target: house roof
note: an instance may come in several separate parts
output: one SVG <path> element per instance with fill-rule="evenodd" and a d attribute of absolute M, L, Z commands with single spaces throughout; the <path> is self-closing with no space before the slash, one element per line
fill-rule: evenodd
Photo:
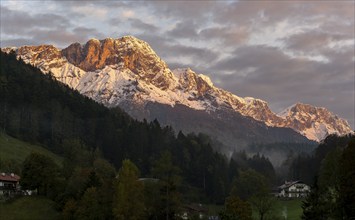
<path fill-rule="evenodd" d="M 285 183 L 277 188 L 283 189 L 288 188 L 295 184 L 300 183 L 304 184 L 303 183 L 303 182 L 298 180 L 296 181 L 285 181 Z"/>
<path fill-rule="evenodd" d="M 14 182 L 18 182 L 20 180 L 20 176 L 17 175 L 12 173 L 11 174 L 9 173 L 1 173 L 0 176 L 0 181 Z"/>
<path fill-rule="evenodd" d="M 206 212 L 204 213 L 208 212 L 208 209 L 206 207 L 202 206 L 202 204 L 186 204 L 188 205 L 184 205 L 181 207 L 187 210 L 194 212 Z"/>

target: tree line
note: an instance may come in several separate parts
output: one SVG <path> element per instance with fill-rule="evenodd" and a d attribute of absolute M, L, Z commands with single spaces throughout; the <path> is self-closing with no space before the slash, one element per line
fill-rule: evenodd
<path fill-rule="evenodd" d="M 321 143 L 314 154 L 313 167 L 309 167 L 315 171 L 313 178 L 312 190 L 311 192 L 303 203 L 303 214 L 302 219 L 312 219 L 316 220 L 327 219 L 355 219 L 355 191 L 354 187 L 355 181 L 355 135 L 350 135 L 339 137 L 335 135 L 331 135 L 326 138 L 323 143 Z M 307 158 L 300 158 L 295 161 L 296 165 L 301 161 L 307 161 Z M 309 161 L 307 164 L 311 164 Z"/>

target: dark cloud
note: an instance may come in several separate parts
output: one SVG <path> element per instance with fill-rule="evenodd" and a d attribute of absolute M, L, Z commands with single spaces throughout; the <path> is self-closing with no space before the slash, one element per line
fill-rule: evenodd
<path fill-rule="evenodd" d="M 322 48 L 331 42 L 332 38 L 332 36 L 326 33 L 319 31 L 315 31 L 308 32 L 306 33 L 296 34 L 289 37 L 290 38 L 286 40 L 287 47 L 294 50 L 309 51 L 320 50 L 318 49 Z"/>
<path fill-rule="evenodd" d="M 142 20 L 135 18 L 129 18 L 128 21 L 132 27 L 140 30 L 144 32 L 156 32 L 160 29 L 158 27 L 152 24 L 147 23 L 142 21 Z"/>
<path fill-rule="evenodd" d="M 1 40 L 1 47 L 14 46 L 33 45 L 48 44 L 52 44 L 57 46 L 63 48 L 74 42 L 81 42 L 79 43 L 85 42 L 91 38 L 95 38 L 102 39 L 103 35 L 94 29 L 90 29 L 81 27 L 78 27 L 71 31 L 64 28 L 59 28 L 47 30 L 34 30 L 28 31 L 28 34 L 32 36 L 28 38 L 18 38 L 6 40 Z"/>
<path fill-rule="evenodd" d="M 158 33 L 160 30 L 160 28 L 153 24 L 145 22 L 138 18 L 129 18 L 113 17 L 115 18 L 110 18 L 108 21 L 109 24 L 115 27 L 120 27 L 126 25 L 126 26 L 125 30 L 123 30 L 126 34 L 127 35 L 132 35 L 139 36 L 139 34 L 146 33 Z M 135 32 L 134 34 L 131 32 Z"/>
<path fill-rule="evenodd" d="M 31 15 L 26 12 L 21 11 L 17 11 L 11 10 L 5 7 L 1 6 L 1 31 L 2 33 L 18 35 L 26 34 L 30 30 L 34 30 L 39 28 L 42 29 L 49 29 L 53 27 L 65 27 L 70 26 L 70 21 L 63 16 L 55 14 L 43 14 Z"/>
<path fill-rule="evenodd" d="M 176 63 L 176 59 L 180 59 L 180 63 L 186 66 L 187 65 L 193 66 L 194 68 L 200 64 L 198 63 L 212 63 L 218 59 L 219 55 L 218 53 L 207 48 L 203 48 L 185 45 L 173 38 L 168 36 L 157 35 L 149 34 L 141 34 L 136 36 L 149 43 L 152 48 L 156 51 L 159 56 L 168 63 Z M 188 63 L 181 61 L 188 60 Z"/>
<path fill-rule="evenodd" d="M 158 55 L 164 60 L 166 60 L 170 54 L 171 57 L 172 55 L 168 47 L 171 44 L 177 44 L 178 42 L 177 40 L 165 35 L 157 35 L 153 33 L 144 33 L 140 34 L 137 34 L 136 37 L 145 41 L 149 43 L 149 44 Z"/>
<path fill-rule="evenodd" d="M 116 18 L 112 18 L 108 20 L 108 22 L 109 24 L 114 26 L 117 25 L 121 24 L 125 21 L 124 20 L 118 17 L 114 17 Z"/>
<path fill-rule="evenodd" d="M 175 62 L 169 62 L 168 65 L 171 70 L 173 70 L 179 68 L 190 68 L 190 65 L 187 65 L 183 63 Z"/>
<path fill-rule="evenodd" d="M 340 21 L 340 23 L 345 22 L 347 21 L 345 20 L 350 20 L 354 21 L 354 2 L 350 1 L 344 1 L 340 2 L 334 1 L 325 2 L 315 1 L 310 1 L 305 4 L 301 2 L 300 1 L 298 8 L 302 10 L 298 10 L 300 11 L 302 15 L 323 15 L 323 16 L 332 20 Z"/>
<path fill-rule="evenodd" d="M 217 70 L 221 73 L 225 72 L 230 73 L 232 72 L 235 76 L 238 76 L 240 80 L 248 81 L 249 83 L 262 84 L 267 84 L 272 85 L 273 83 L 288 82 L 295 82 L 295 77 L 296 79 L 309 70 L 307 68 L 312 66 L 311 61 L 291 59 L 277 48 L 262 46 L 250 46 L 248 47 L 241 47 L 234 51 L 234 52 L 230 57 L 218 62 L 212 69 Z M 223 76 L 226 81 L 230 74 L 224 74 Z M 290 69 L 297 73 L 297 74 L 290 72 Z"/>
<path fill-rule="evenodd" d="M 297 12 L 293 9 L 294 5 L 289 3 L 277 1 L 279 2 L 255 1 L 251 2 L 243 1 L 238 1 L 236 2 L 231 2 L 225 7 L 214 17 L 216 22 L 223 24 L 233 25 L 237 25 L 244 24 L 251 25 L 253 21 L 257 20 L 265 25 L 265 24 L 270 23 L 274 23 L 276 20 L 283 19 L 288 16 L 293 15 Z"/>
<path fill-rule="evenodd" d="M 95 29 L 91 29 L 82 27 L 78 27 L 71 31 L 64 28 L 59 28 L 48 30 L 36 30 L 31 32 L 32 35 L 35 40 L 41 44 L 54 44 L 60 47 L 65 47 L 72 43 L 77 42 L 85 42 L 91 38 L 96 38 L 100 39 L 105 37 Z"/>
<path fill-rule="evenodd" d="M 1 38 L 0 42 L 0 46 L 1 48 L 11 46 L 18 47 L 26 45 L 38 45 L 39 43 L 31 39 L 25 38 L 13 38 L 15 39 L 3 40 Z"/>
<path fill-rule="evenodd" d="M 222 46 L 226 46 L 237 45 L 244 43 L 248 40 L 250 34 L 250 30 L 246 27 L 240 26 L 242 27 L 233 28 L 233 29 L 229 27 L 214 27 L 206 28 L 202 30 L 199 32 L 199 36 L 201 39 L 208 40 L 216 40 L 223 44 L 222 45 Z"/>
<path fill-rule="evenodd" d="M 167 45 L 167 48 L 170 53 L 172 53 L 172 56 L 177 57 L 179 57 L 190 58 L 191 62 L 191 64 L 197 63 L 199 62 L 210 63 L 217 60 L 218 59 L 218 55 L 217 53 L 206 48 L 201 48 L 190 46 L 180 45 L 182 44 L 177 44 L 175 45 Z"/>
<path fill-rule="evenodd" d="M 331 44 L 340 44 L 339 50 L 343 49 L 341 45 L 343 41 L 350 40 L 350 41 L 354 39 L 354 35 L 350 35 L 345 33 L 333 32 L 329 32 L 329 30 L 316 29 L 303 33 L 295 34 L 291 36 L 284 40 L 285 46 L 286 48 L 296 52 L 300 52 L 313 54 L 318 55 L 325 55 L 328 53 L 336 53 L 337 48 L 331 48 Z M 347 46 L 346 50 L 352 49 L 351 47 Z"/>
<path fill-rule="evenodd" d="M 196 23 L 189 21 L 183 21 L 185 22 L 181 22 L 177 23 L 175 28 L 171 30 L 166 32 L 166 34 L 172 37 L 185 39 L 189 39 L 196 40 L 198 36 L 198 30 L 197 32 L 198 27 L 196 24 Z"/>
<path fill-rule="evenodd" d="M 95 5 L 98 7 L 105 7 L 109 8 L 118 7 L 128 7 L 130 3 L 131 2 L 123 1 L 104 0 L 45 0 L 48 2 L 54 2 L 59 5 L 66 7 L 71 6 L 78 6 L 91 5 Z"/>
<path fill-rule="evenodd" d="M 192 22 L 204 23 L 208 21 L 210 13 L 218 12 L 219 9 L 224 7 L 225 4 L 223 2 L 207 1 L 144 1 L 144 5 L 147 7 L 152 8 L 153 12 L 152 13 L 161 18 L 178 20 L 188 20 Z"/>
<path fill-rule="evenodd" d="M 74 28 L 72 32 L 73 32 L 73 34 L 83 37 L 87 37 L 98 38 L 104 37 L 103 36 L 98 30 L 94 28 L 81 27 L 77 27 L 75 28 Z"/>
<path fill-rule="evenodd" d="M 332 19 L 339 20 L 341 22 L 347 19 L 351 20 L 354 16 L 353 2 L 343 2 L 317 1 L 296 1 L 292 2 L 272 1 L 274 2 L 266 1 L 234 1 L 229 3 L 227 7 L 223 7 L 220 13 L 216 13 L 215 20 L 219 23 L 227 23 L 231 25 L 247 24 L 247 23 L 251 24 L 256 21 L 261 25 L 273 24 L 278 21 L 286 19 L 308 20 L 318 18 L 324 21 L 324 19 Z"/>
<path fill-rule="evenodd" d="M 55 14 L 39 14 L 31 15 L 26 12 L 11 10 L 5 7 L 1 6 L 1 30 L 2 34 L 20 36 L 20 37 L 12 39 L 2 39 L 1 41 L 3 46 L 20 46 L 22 43 L 26 45 L 53 44 L 60 47 L 64 47 L 73 42 L 81 42 L 86 41 L 90 38 L 100 38 L 104 36 L 94 28 L 75 26 L 64 16 Z M 73 27 L 73 29 L 69 28 Z"/>

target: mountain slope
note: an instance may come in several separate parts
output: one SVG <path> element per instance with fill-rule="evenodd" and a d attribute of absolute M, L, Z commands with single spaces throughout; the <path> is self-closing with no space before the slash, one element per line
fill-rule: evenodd
<path fill-rule="evenodd" d="M 193 189 L 193 193 L 198 196 L 214 203 L 223 202 L 232 180 L 228 175 L 236 170 L 236 166 L 229 166 L 226 157 L 212 149 L 210 139 L 204 135 L 185 134 L 179 133 L 176 137 L 171 127 L 161 127 L 156 120 L 151 122 L 134 120 L 118 108 L 107 108 L 71 89 L 48 74 L 44 74 L 37 68 L 16 59 L 15 54 L 6 54 L 0 51 L 0 129 L 13 137 L 30 142 L 38 143 L 55 152 L 61 153 L 84 169 L 87 170 L 101 154 L 118 168 L 122 165 L 123 159 L 129 159 L 136 164 L 140 171 L 142 177 L 150 177 L 152 169 L 164 154 L 171 154 L 171 163 L 179 168 L 183 186 Z M 74 167 L 67 163 L 69 173 Z M 78 172 L 73 172 L 73 177 L 76 178 Z M 106 164 L 103 168 L 106 176 Z M 78 188 L 78 193 L 84 191 Z M 188 190 L 188 194 L 192 191 Z"/>
<path fill-rule="evenodd" d="M 214 140 L 222 142 L 225 146 L 218 149 L 227 155 L 229 155 L 235 151 L 245 150 L 249 152 L 250 143 L 269 143 L 282 142 L 286 143 L 290 142 L 297 143 L 311 143 L 306 138 L 289 128 L 270 127 L 261 122 L 255 120 L 249 117 L 245 117 L 231 110 L 218 110 L 210 112 L 209 113 L 202 110 L 194 110 L 184 105 L 178 104 L 173 107 L 154 102 L 149 102 L 144 107 L 138 111 L 131 111 L 132 117 L 143 118 L 150 120 L 158 118 L 160 123 L 165 124 L 170 124 L 173 128 L 187 132 L 201 132 L 209 135 Z"/>
<path fill-rule="evenodd" d="M 351 129 L 347 122 L 323 108 L 317 108 L 309 105 L 299 104 L 297 108 L 290 109 L 288 113 L 280 116 L 272 112 L 265 101 L 249 97 L 242 98 L 214 86 L 210 79 L 205 75 L 197 74 L 190 69 L 178 69 L 171 71 L 163 60 L 159 58 L 146 42 L 130 36 L 117 39 L 110 38 L 103 40 L 92 39 L 83 45 L 75 43 L 64 49 L 60 50 L 50 45 L 14 48 L 4 48 L 5 51 L 15 50 L 18 56 L 26 62 L 38 67 L 45 73 L 51 72 L 55 78 L 77 90 L 81 93 L 109 107 L 121 106 L 129 113 L 137 118 L 147 117 L 151 119 L 150 115 L 155 115 L 161 122 L 164 116 L 150 112 L 152 114 L 142 114 L 148 103 L 157 103 L 173 107 L 179 105 L 187 106 L 191 111 L 204 111 L 213 117 L 223 113 L 240 115 L 249 117 L 261 122 L 270 127 L 286 127 L 291 128 L 311 140 L 320 141 L 329 133 L 343 134 L 350 133 Z M 205 129 L 195 129 L 195 131 L 205 131 Z M 187 126 L 176 126 L 180 129 Z M 167 122 L 174 124 L 175 120 Z"/>

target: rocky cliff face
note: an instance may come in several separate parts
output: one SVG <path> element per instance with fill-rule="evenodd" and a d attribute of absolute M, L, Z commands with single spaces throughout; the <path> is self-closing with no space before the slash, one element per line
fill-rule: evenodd
<path fill-rule="evenodd" d="M 99 70 L 107 66 L 120 64 L 124 68 L 128 69 L 139 76 L 141 79 L 148 80 L 164 89 L 170 88 L 169 80 L 173 78 L 171 71 L 168 68 L 164 61 L 162 61 L 150 47 L 147 43 L 131 36 L 128 36 L 117 39 L 108 38 L 104 40 L 91 39 L 84 45 L 80 45 L 79 43 L 75 43 L 62 50 L 62 54 L 69 62 L 87 72 Z"/>
<path fill-rule="evenodd" d="M 278 115 L 271 111 L 268 105 L 265 101 L 249 97 L 242 98 L 214 86 L 209 77 L 196 73 L 190 69 L 178 69 L 171 71 L 146 42 L 130 36 L 117 39 L 110 38 L 103 40 L 92 39 L 83 45 L 75 43 L 64 49 L 60 50 L 51 45 L 31 46 L 26 46 L 18 48 L 2 48 L 6 53 L 14 49 L 18 56 L 26 62 L 38 67 L 45 73 L 51 72 L 54 77 L 85 95 L 109 107 L 122 106 L 129 112 L 138 117 L 140 111 L 145 115 L 155 115 L 163 120 L 162 116 L 156 115 L 153 111 L 157 111 L 157 108 L 151 109 L 146 108 L 147 103 L 157 103 L 173 107 L 179 105 L 198 111 L 203 111 L 216 118 L 228 118 L 230 114 L 236 114 L 248 117 L 271 127 L 284 127 L 291 128 L 310 139 L 320 141 L 329 133 L 345 134 L 352 131 L 347 122 L 325 109 L 303 104 L 297 104 L 285 110 L 282 114 Z M 206 130 L 195 127 L 197 132 Z M 205 122 L 203 126 L 208 126 Z"/>
<path fill-rule="evenodd" d="M 283 126 L 291 128 L 298 131 L 303 135 L 313 140 L 321 140 L 325 137 L 330 134 L 336 134 L 340 135 L 349 133 L 351 130 L 349 125 L 344 119 L 340 118 L 336 115 L 324 108 L 312 106 L 307 104 L 298 103 L 282 111 L 279 115 L 283 120 L 277 123 L 279 127 Z"/>

